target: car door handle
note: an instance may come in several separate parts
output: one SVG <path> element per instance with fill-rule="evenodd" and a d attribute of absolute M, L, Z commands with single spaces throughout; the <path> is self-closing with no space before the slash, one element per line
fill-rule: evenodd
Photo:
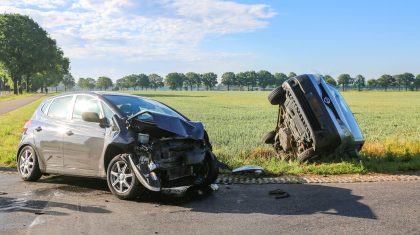
<path fill-rule="evenodd" d="M 38 127 L 34 129 L 38 132 L 42 131 L 42 127 L 40 126 L 38 126 Z"/>
<path fill-rule="evenodd" d="M 71 130 L 70 130 L 65 133 L 69 136 L 70 136 L 74 134 Z"/>

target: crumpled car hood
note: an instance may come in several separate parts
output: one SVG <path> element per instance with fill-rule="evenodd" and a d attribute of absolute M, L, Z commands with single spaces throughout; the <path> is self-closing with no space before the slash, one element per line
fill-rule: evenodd
<path fill-rule="evenodd" d="M 142 123 L 146 125 L 152 125 L 160 129 L 165 131 L 170 132 L 184 138 L 188 138 L 196 140 L 200 140 L 204 139 L 204 127 L 201 122 L 197 122 L 184 120 L 178 117 L 168 115 L 156 112 L 146 110 L 138 113 L 127 119 L 127 120 L 131 126 L 135 122 Z"/>

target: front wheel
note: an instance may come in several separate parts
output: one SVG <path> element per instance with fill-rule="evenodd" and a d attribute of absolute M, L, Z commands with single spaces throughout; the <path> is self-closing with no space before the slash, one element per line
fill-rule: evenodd
<path fill-rule="evenodd" d="M 108 166 L 107 171 L 107 180 L 108 186 L 111 192 L 117 197 L 124 200 L 134 199 L 140 192 L 140 185 L 135 175 L 130 166 L 129 162 L 124 158 L 124 154 L 119 154 L 113 158 Z"/>
<path fill-rule="evenodd" d="M 17 161 L 17 169 L 21 177 L 24 181 L 37 181 L 42 175 L 41 170 L 40 172 L 38 160 L 34 149 L 30 146 L 25 146 L 20 152 Z"/>
<path fill-rule="evenodd" d="M 203 185 L 207 186 L 215 182 L 217 179 L 219 172 L 219 165 L 216 156 L 211 152 L 209 152 L 204 161 L 205 171 L 204 181 Z"/>

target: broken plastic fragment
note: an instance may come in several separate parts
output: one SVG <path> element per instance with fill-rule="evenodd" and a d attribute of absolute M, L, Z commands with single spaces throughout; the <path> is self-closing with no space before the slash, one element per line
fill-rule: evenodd
<path fill-rule="evenodd" d="M 237 168 L 233 169 L 232 172 L 235 173 L 253 173 L 260 174 L 264 172 L 264 169 L 262 167 L 253 165 L 247 165 Z"/>
<path fill-rule="evenodd" d="M 211 184 L 210 187 L 213 191 L 217 191 L 219 188 L 220 187 L 216 184 Z"/>
<path fill-rule="evenodd" d="M 275 199 L 280 199 L 289 197 L 290 195 L 286 192 L 280 189 L 277 189 L 269 191 L 269 195 L 275 195 Z"/>

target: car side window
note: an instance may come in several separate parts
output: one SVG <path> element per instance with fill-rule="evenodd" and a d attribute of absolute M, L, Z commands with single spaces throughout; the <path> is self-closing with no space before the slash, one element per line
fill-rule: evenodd
<path fill-rule="evenodd" d="M 56 98 L 51 104 L 48 111 L 48 116 L 56 118 L 66 118 L 70 110 L 70 106 L 72 102 L 73 96 L 66 96 L 64 97 Z"/>
<path fill-rule="evenodd" d="M 114 112 L 106 105 L 103 103 L 102 102 L 103 112 L 104 110 L 104 115 L 108 120 L 111 124 L 112 120 L 113 115 L 114 117 Z"/>
<path fill-rule="evenodd" d="M 73 120 L 82 120 L 82 113 L 85 112 L 94 112 L 99 114 L 100 115 L 101 113 L 99 103 L 97 99 L 93 97 L 84 95 L 77 95 L 72 117 Z"/>
<path fill-rule="evenodd" d="M 43 105 L 41 108 L 42 113 L 46 114 L 46 112 L 48 108 L 48 107 L 50 104 L 52 100 L 47 100 Z"/>

